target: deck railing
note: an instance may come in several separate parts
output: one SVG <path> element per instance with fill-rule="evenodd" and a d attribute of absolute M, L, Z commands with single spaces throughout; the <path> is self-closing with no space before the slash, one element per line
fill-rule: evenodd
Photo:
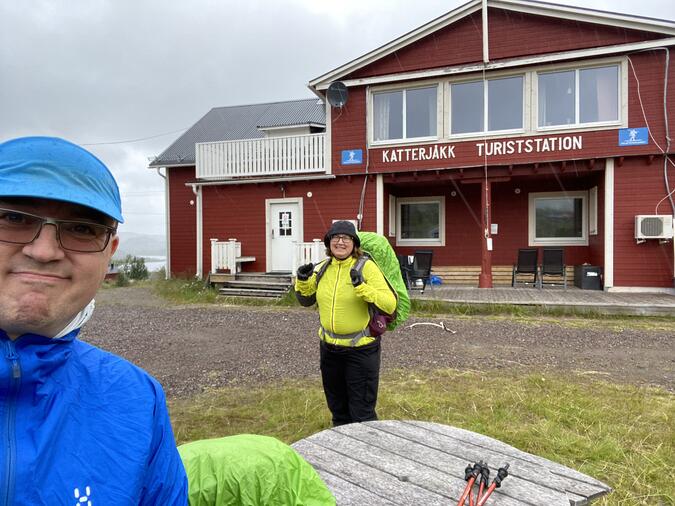
<path fill-rule="evenodd" d="M 322 240 L 318 239 L 314 239 L 313 242 L 299 242 L 295 243 L 295 249 L 293 257 L 292 274 L 295 275 L 298 267 L 310 263 L 316 264 L 326 258 L 325 247 Z"/>
<path fill-rule="evenodd" d="M 198 178 L 209 179 L 296 174 L 315 172 L 325 172 L 325 133 L 304 135 L 203 143 L 196 143 L 196 174 Z"/>

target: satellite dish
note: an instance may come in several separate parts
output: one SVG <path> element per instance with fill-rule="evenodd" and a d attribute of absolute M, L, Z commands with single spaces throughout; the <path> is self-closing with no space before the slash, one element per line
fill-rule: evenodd
<path fill-rule="evenodd" d="M 333 82 L 328 86 L 326 95 L 329 103 L 332 107 L 342 107 L 346 104 L 348 97 L 348 88 L 342 81 Z"/>

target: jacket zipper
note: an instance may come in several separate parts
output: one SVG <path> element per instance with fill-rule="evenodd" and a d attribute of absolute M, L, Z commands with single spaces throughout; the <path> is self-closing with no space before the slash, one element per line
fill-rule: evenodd
<path fill-rule="evenodd" d="M 337 290 L 339 282 L 342 264 L 338 262 L 338 270 L 334 287 L 332 299 L 331 318 L 331 324 L 332 332 L 334 333 L 336 332 L 335 327 L 335 306 Z"/>
<path fill-rule="evenodd" d="M 21 375 L 21 370 L 19 362 L 19 357 L 16 352 L 14 343 L 8 339 L 6 342 L 6 358 L 9 362 L 11 371 L 10 386 L 10 392 L 7 407 L 5 421 L 6 432 L 5 437 L 6 469 L 5 470 L 5 491 L 3 504 L 7 506 L 12 504 L 15 476 L 16 441 L 15 426 L 15 413 L 16 407 L 15 402 Z"/>

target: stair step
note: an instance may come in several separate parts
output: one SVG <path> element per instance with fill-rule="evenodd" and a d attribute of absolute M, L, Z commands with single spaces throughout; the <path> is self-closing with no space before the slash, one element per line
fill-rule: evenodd
<path fill-rule="evenodd" d="M 254 281 L 278 283 L 285 283 L 289 286 L 292 282 L 292 277 L 288 274 L 279 274 L 273 273 L 269 274 L 261 273 L 239 273 L 235 276 L 237 281 Z"/>
<path fill-rule="evenodd" d="M 285 294 L 287 291 L 275 290 L 256 289 L 236 288 L 222 288 L 218 290 L 220 295 L 230 296 L 255 297 L 274 297 L 278 298 Z"/>
<path fill-rule="evenodd" d="M 281 289 L 285 290 L 292 286 L 290 282 L 263 280 L 262 281 L 245 279 L 246 280 L 239 279 L 228 281 L 223 283 L 223 287 L 242 288 L 258 288 Z"/>

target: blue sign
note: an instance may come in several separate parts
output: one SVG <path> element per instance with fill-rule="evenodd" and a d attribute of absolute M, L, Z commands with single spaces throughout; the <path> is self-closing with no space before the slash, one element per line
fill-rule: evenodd
<path fill-rule="evenodd" d="M 352 150 L 342 150 L 342 154 L 341 163 L 343 165 L 358 165 L 363 163 L 363 151 L 360 149 L 354 149 Z"/>
<path fill-rule="evenodd" d="M 627 128 L 619 130 L 619 146 L 627 146 L 644 145 L 648 144 L 649 140 L 649 133 L 647 127 L 640 128 Z"/>

